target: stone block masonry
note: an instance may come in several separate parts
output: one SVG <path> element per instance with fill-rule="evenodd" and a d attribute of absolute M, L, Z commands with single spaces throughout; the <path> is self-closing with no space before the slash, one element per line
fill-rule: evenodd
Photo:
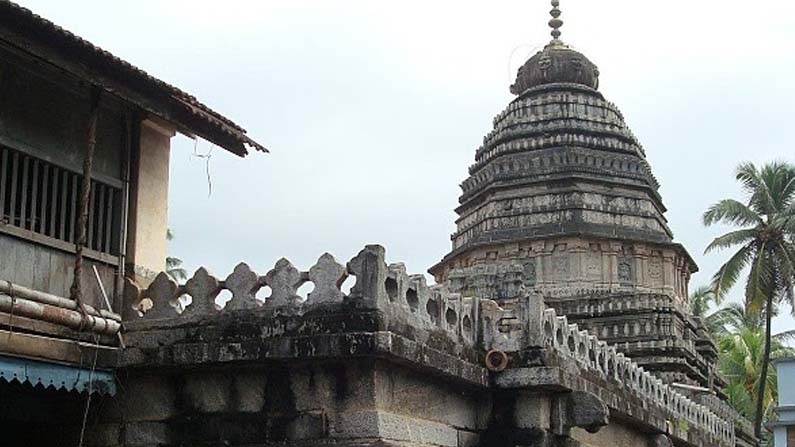
<path fill-rule="evenodd" d="M 128 348 L 115 360 L 123 391 L 111 410 L 98 415 L 93 445 L 134 446 L 156 445 L 437 446 L 515 445 L 533 440 L 547 446 L 608 445 L 599 431 L 610 430 L 650 443 L 669 438 L 684 446 L 734 446 L 734 424 L 677 393 L 607 345 L 556 315 L 538 295 L 529 294 L 509 307 L 501 307 L 495 301 L 451 292 L 450 284 L 427 286 L 423 275 L 409 275 L 403 264 L 387 264 L 382 246 L 368 246 L 344 266 L 327 253 L 305 272 L 283 259 L 263 275 L 241 263 L 223 280 L 200 268 L 185 285 L 178 285 L 162 274 L 129 304 L 125 326 Z M 488 353 L 503 353 L 507 363 L 490 371 L 485 367 Z M 297 289 L 308 280 L 316 286 L 305 301 L 297 295 Z M 214 301 L 224 289 L 233 295 L 223 308 Z M 349 274 L 356 282 L 347 295 L 339 288 Z M 272 291 L 263 300 L 258 294 L 267 287 Z"/>

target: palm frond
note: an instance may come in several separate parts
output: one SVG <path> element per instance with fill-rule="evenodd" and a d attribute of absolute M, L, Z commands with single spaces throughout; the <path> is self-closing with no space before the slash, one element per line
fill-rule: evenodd
<path fill-rule="evenodd" d="M 777 212 L 786 208 L 792 199 L 793 191 L 795 191 L 795 184 L 792 183 L 795 178 L 795 167 L 784 162 L 774 161 L 763 166 L 760 172 L 760 177 L 766 186 Z"/>
<path fill-rule="evenodd" d="M 756 226 L 763 222 L 759 214 L 748 206 L 734 199 L 724 199 L 709 207 L 703 216 L 703 222 L 705 226 L 710 226 L 719 222 L 741 226 Z"/>
<path fill-rule="evenodd" d="M 781 301 L 786 301 L 789 305 L 794 315 L 795 313 L 795 285 L 795 243 L 785 241 L 776 246 L 776 252 L 780 265 L 781 286 L 782 292 Z"/>
<path fill-rule="evenodd" d="M 765 181 L 762 177 L 759 171 L 753 163 L 747 162 L 739 165 L 736 172 L 736 177 L 743 185 L 743 189 L 750 195 L 749 205 L 757 214 L 764 215 L 770 215 L 774 214 L 776 208 L 772 197 Z"/>
<path fill-rule="evenodd" d="M 743 244 L 753 240 L 758 237 L 759 233 L 758 229 L 742 229 L 738 230 L 732 231 L 716 238 L 709 244 L 705 250 L 705 254 L 718 249 L 723 249 L 732 247 L 736 245 Z"/>
<path fill-rule="evenodd" d="M 705 322 L 709 331 L 717 336 L 723 336 L 745 327 L 759 328 L 760 320 L 754 316 L 746 313 L 744 308 L 740 303 L 731 302 L 706 317 Z"/>
<path fill-rule="evenodd" d="M 716 302 L 719 300 L 715 294 L 713 288 L 708 285 L 702 285 L 692 292 L 689 298 L 689 304 L 691 313 L 695 316 L 700 317 L 704 316 L 709 308 L 711 303 Z"/>
<path fill-rule="evenodd" d="M 754 250 L 752 244 L 747 244 L 738 250 L 726 263 L 722 265 L 713 277 L 712 282 L 712 287 L 718 299 L 723 298 L 737 281 L 740 274 L 747 265 L 754 254 Z"/>
<path fill-rule="evenodd" d="M 783 186 L 781 190 L 781 209 L 786 209 L 792 206 L 795 202 L 795 168 L 789 174 L 788 172 L 788 177 Z"/>

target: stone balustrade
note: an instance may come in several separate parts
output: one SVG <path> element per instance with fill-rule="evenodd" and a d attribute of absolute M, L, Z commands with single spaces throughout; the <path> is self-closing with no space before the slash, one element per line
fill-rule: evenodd
<path fill-rule="evenodd" d="M 460 294 L 450 293 L 446 285 L 428 285 L 424 275 L 409 275 L 403 263 L 386 265 L 384 247 L 373 245 L 367 247 L 345 265 L 340 264 L 331 254 L 324 253 L 313 266 L 306 271 L 298 270 L 288 259 L 281 259 L 264 275 L 257 274 L 247 263 L 239 263 L 224 280 L 214 276 L 202 267 L 183 285 L 179 285 L 165 273 L 160 273 L 147 289 L 133 292 L 134 296 L 128 298 L 134 303 L 127 315 L 131 320 L 172 320 L 175 324 L 189 320 L 199 320 L 230 312 L 272 312 L 276 314 L 300 315 L 321 305 L 347 304 L 357 308 L 374 309 L 384 313 L 388 322 L 396 329 L 410 327 L 417 341 L 424 342 L 434 333 L 442 332 L 451 340 L 464 347 L 473 348 L 477 341 L 479 298 L 462 298 Z M 298 289 L 308 282 L 313 284 L 314 288 L 305 299 L 298 295 Z M 353 276 L 356 280 L 349 293 L 343 292 L 342 285 L 349 276 Z M 225 290 L 232 294 L 224 306 L 217 304 L 217 298 Z M 266 288 L 270 289 L 269 295 L 260 298 Z"/>
<path fill-rule="evenodd" d="M 298 270 L 289 260 L 281 259 L 263 276 L 242 262 L 223 281 L 201 268 L 182 286 L 162 272 L 146 290 L 136 292 L 134 317 L 139 321 L 158 321 L 160 326 L 189 321 L 199 324 L 221 314 L 233 312 L 271 312 L 275 315 L 300 316 L 321 306 L 340 305 L 382 313 L 388 330 L 398 333 L 408 333 L 418 343 L 439 342 L 440 334 L 444 336 L 446 349 L 455 355 L 464 351 L 484 353 L 494 349 L 517 355 L 527 348 L 543 348 L 573 360 L 579 368 L 596 373 L 608 382 L 651 404 L 661 407 L 673 423 L 692 424 L 711 436 L 716 443 L 734 445 L 734 423 L 720 417 L 706 407 L 685 397 L 606 343 L 575 324 L 569 324 L 566 316 L 558 316 L 554 309 L 546 309 L 540 296 L 531 296 L 503 308 L 494 301 L 450 292 L 457 289 L 449 284 L 428 286 L 424 275 L 409 275 L 402 263 L 386 265 L 384 247 L 373 245 L 366 247 L 344 266 L 327 252 L 307 271 Z M 315 286 L 305 299 L 299 296 L 298 289 L 309 281 Z M 231 292 L 231 299 L 222 307 L 215 302 L 223 290 Z M 349 275 L 355 277 L 355 283 L 347 294 L 341 287 Z M 182 310 L 177 300 L 187 295 L 192 299 Z M 266 287 L 272 290 L 268 296 L 259 299 L 258 293 Z M 141 306 L 147 299 L 151 304 Z"/>
<path fill-rule="evenodd" d="M 612 347 L 584 330 L 580 330 L 576 324 L 569 324 L 566 316 L 558 316 L 553 309 L 545 309 L 541 315 L 543 344 L 560 354 L 574 359 L 582 369 L 594 371 L 613 383 L 617 383 L 627 390 L 648 402 L 654 402 L 663 407 L 672 417 L 672 422 L 685 422 L 701 427 L 721 443 L 734 445 L 734 423 L 718 416 L 703 405 L 694 402 L 676 391 Z"/>

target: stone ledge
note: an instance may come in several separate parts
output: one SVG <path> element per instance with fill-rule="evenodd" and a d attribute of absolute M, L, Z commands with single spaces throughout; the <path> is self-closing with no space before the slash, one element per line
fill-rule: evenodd
<path fill-rule="evenodd" d="M 478 387 L 487 387 L 489 383 L 488 372 L 484 367 L 416 342 L 394 333 L 380 331 L 291 337 L 278 337 L 237 342 L 223 342 L 204 340 L 193 342 L 181 342 L 159 346 L 153 341 L 148 348 L 131 347 L 120 354 L 117 366 L 122 368 L 196 366 L 235 362 L 261 362 L 295 360 L 343 360 L 347 358 L 373 357 L 396 361 L 411 367 L 421 369 Z"/>
<path fill-rule="evenodd" d="M 644 424 L 647 430 L 663 433 L 693 445 L 718 445 L 710 435 L 692 424 L 672 419 L 654 402 L 643 401 L 595 374 L 580 369 L 570 361 L 548 353 L 548 363 L 559 366 L 551 366 L 509 369 L 496 375 L 493 380 L 494 387 L 505 389 L 532 389 L 561 392 L 582 391 L 592 393 L 604 401 L 610 409 L 610 417 Z"/>

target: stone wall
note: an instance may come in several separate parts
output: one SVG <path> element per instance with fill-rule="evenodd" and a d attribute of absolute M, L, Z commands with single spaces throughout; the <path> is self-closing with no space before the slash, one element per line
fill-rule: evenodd
<path fill-rule="evenodd" d="M 602 446 L 609 435 L 594 436 L 605 425 L 629 441 L 642 440 L 652 445 L 661 436 L 683 446 L 733 445 L 733 423 L 673 390 L 611 347 L 545 308 L 539 296 L 527 295 L 505 308 L 494 301 L 452 292 L 449 284 L 427 286 L 422 276 L 407 274 L 403 264 L 386 265 L 383 247 L 369 246 L 344 266 L 326 253 L 308 271 L 300 271 L 285 259 L 261 276 L 242 263 L 223 281 L 201 269 L 182 287 L 161 274 L 148 289 L 127 294 L 134 299 L 125 324 L 127 348 L 116 360 L 123 396 L 108 410 L 100 413 L 91 431 L 93 446 L 200 445 L 274 445 L 491 446 L 495 445 Z M 316 286 L 305 301 L 297 295 L 297 288 L 308 280 Z M 355 285 L 347 295 L 339 288 L 348 274 L 356 277 Z M 233 296 L 223 308 L 215 303 L 218 293 L 227 289 Z M 270 294 L 260 300 L 260 291 L 270 288 Z"/>

